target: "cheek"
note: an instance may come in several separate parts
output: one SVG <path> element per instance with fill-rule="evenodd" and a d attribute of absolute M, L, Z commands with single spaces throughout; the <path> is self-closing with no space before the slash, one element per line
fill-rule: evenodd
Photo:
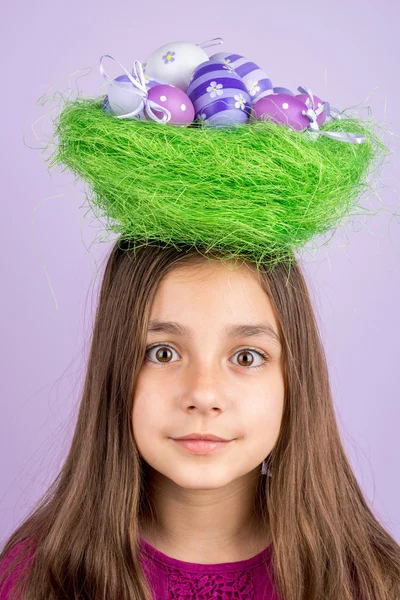
<path fill-rule="evenodd" d="M 278 414 L 282 412 L 285 392 L 285 384 L 283 371 L 279 363 L 275 361 L 265 367 L 265 370 L 260 377 L 251 378 L 253 377 L 246 378 L 239 384 L 244 386 L 241 392 L 241 396 L 246 398 L 246 406 L 248 402 L 252 406 L 254 411 L 267 414 Z"/>
<path fill-rule="evenodd" d="M 132 404 L 132 423 L 133 433 L 138 451 L 147 461 L 151 454 L 153 448 L 154 452 L 154 440 L 160 437 L 162 431 L 165 426 L 165 415 L 163 415 L 163 408 L 159 396 L 154 393 L 152 394 L 147 390 L 137 387 Z"/>
<path fill-rule="evenodd" d="M 244 410 L 243 415 L 243 430 L 245 435 L 244 446 L 246 449 L 246 457 L 245 462 L 247 466 L 251 463 L 258 464 L 271 452 L 276 445 L 279 436 L 282 420 L 283 404 L 280 399 L 264 398 L 264 403 L 255 405 L 250 414 Z"/>
<path fill-rule="evenodd" d="M 256 439 L 267 441 L 267 439 L 274 442 L 278 436 L 281 425 L 283 410 L 283 400 L 281 396 L 277 397 L 265 396 L 252 403 L 250 410 L 248 407 L 243 414 L 243 419 L 246 424 L 246 430 L 251 437 L 254 433 Z"/>
<path fill-rule="evenodd" d="M 258 444 L 262 446 L 268 445 L 270 451 L 275 444 L 279 435 L 283 416 L 285 389 L 283 377 L 280 374 L 276 377 L 272 377 L 258 385 L 251 393 L 246 394 L 246 400 L 241 409 L 245 425 L 245 429 L 249 436 Z"/>

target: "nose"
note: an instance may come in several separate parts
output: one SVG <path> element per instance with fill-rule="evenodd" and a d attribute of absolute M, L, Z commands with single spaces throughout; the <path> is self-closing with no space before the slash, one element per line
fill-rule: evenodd
<path fill-rule="evenodd" d="M 211 409 L 218 410 L 224 410 L 226 405 L 226 388 L 227 388 L 223 371 L 215 362 L 212 366 L 208 361 L 197 361 L 188 368 L 185 376 L 184 391 L 185 403 L 187 407 L 194 407 L 199 410 L 207 412 Z"/>

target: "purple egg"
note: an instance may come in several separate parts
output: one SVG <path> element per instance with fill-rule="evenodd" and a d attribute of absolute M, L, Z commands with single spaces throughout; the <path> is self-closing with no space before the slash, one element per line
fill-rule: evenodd
<path fill-rule="evenodd" d="M 187 90 L 187 94 L 193 103 L 197 117 L 197 121 L 208 126 L 227 126 L 247 123 L 251 112 L 251 98 L 243 80 L 234 70 L 221 62 L 212 60 L 208 60 L 201 64 L 194 70 L 191 81 Z"/>
<path fill-rule="evenodd" d="M 256 103 L 253 108 L 256 120 L 270 120 L 280 124 L 286 125 L 300 131 L 305 129 L 310 125 L 310 120 L 302 111 L 307 112 L 307 107 L 302 100 L 297 97 L 286 94 L 273 94 L 260 99 Z"/>
<path fill-rule="evenodd" d="M 161 106 L 163 106 L 169 110 L 171 114 L 171 118 L 168 124 L 182 126 L 188 126 L 193 122 L 195 114 L 194 106 L 186 93 L 179 88 L 171 85 L 164 84 L 152 87 L 148 92 L 148 98 Z M 163 116 L 163 112 L 152 109 L 155 115 L 162 119 Z M 145 110 L 146 118 L 150 119 L 152 118 L 148 116 L 146 108 Z"/>
<path fill-rule="evenodd" d="M 325 108 L 321 113 L 321 114 L 317 116 L 317 122 L 319 126 L 322 126 L 326 118 L 326 113 Z M 319 107 L 323 104 L 323 101 L 318 98 L 318 97 L 314 95 L 314 106 L 316 110 Z M 306 103 L 307 98 L 309 98 L 308 94 L 296 94 L 297 99 L 298 98 L 305 103 Z"/>

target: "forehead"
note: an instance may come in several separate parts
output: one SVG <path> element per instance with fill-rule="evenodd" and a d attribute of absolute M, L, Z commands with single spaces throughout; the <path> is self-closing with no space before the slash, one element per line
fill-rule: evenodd
<path fill-rule="evenodd" d="M 245 265 L 224 262 L 212 261 L 197 265 L 175 268 L 164 277 L 157 288 L 151 311 L 149 330 L 156 331 L 155 321 L 173 321 L 183 325 L 182 329 L 174 328 L 177 335 L 188 335 L 196 328 L 207 326 L 208 330 L 212 327 L 225 335 L 239 335 L 241 330 L 236 325 L 242 325 L 242 335 L 252 335 L 277 333 L 277 321 L 268 295 L 261 285 L 258 275 Z"/>
<path fill-rule="evenodd" d="M 222 298 L 228 303 L 231 299 L 246 301 L 246 299 L 266 300 L 270 304 L 269 299 L 262 287 L 258 275 L 245 265 L 235 263 L 231 261 L 211 261 L 193 265 L 178 266 L 165 275 L 158 287 L 156 295 L 165 297 L 184 293 L 186 298 L 190 296 L 194 297 L 211 292 L 210 301 L 218 294 L 222 294 Z"/>

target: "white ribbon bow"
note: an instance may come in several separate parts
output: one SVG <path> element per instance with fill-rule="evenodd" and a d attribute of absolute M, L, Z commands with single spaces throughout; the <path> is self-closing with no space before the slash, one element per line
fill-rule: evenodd
<path fill-rule="evenodd" d="M 117 81 L 108 76 L 102 64 L 104 58 L 110 58 L 118 64 L 128 77 L 133 86 L 135 87 L 141 97 L 140 105 L 133 111 L 129 113 L 121 115 L 113 115 L 117 118 L 128 118 L 135 117 L 145 106 L 147 115 L 153 120 L 159 123 L 167 123 L 171 118 L 171 113 L 166 107 L 162 106 L 148 98 L 148 92 L 145 85 L 145 79 L 142 66 L 139 61 L 134 61 L 134 65 L 132 70 L 132 74 L 125 69 L 122 64 L 110 55 L 106 54 L 100 58 L 100 72 L 104 79 L 110 84 L 125 87 L 127 82 Z M 162 119 L 153 113 L 153 109 L 163 113 Z"/>
<path fill-rule="evenodd" d="M 306 87 L 299 86 L 297 90 L 304 94 L 308 94 L 306 101 L 307 110 L 303 110 L 302 114 L 310 118 L 310 122 L 308 129 L 311 138 L 315 140 L 320 135 L 324 135 L 327 137 L 340 141 L 359 144 L 367 141 L 364 135 L 347 132 L 336 132 L 320 130 L 319 126 L 316 119 L 325 109 L 327 116 L 330 116 L 334 119 L 340 119 L 338 112 L 336 118 L 332 114 L 332 110 L 328 102 L 324 102 L 321 106 L 315 109 L 314 97 L 310 89 Z"/>

